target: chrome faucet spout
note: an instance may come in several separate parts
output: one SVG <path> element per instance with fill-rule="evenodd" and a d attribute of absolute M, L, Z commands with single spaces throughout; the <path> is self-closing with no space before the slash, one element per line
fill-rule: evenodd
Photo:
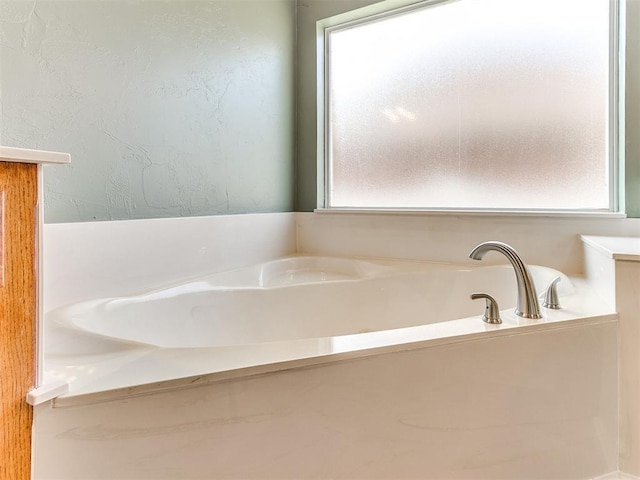
<path fill-rule="evenodd" d="M 475 260 L 481 260 L 488 251 L 496 251 L 504 255 L 510 262 L 513 267 L 516 277 L 518 294 L 517 295 L 517 304 L 515 314 L 524 318 L 538 319 L 542 318 L 535 288 L 529 269 L 517 252 L 510 246 L 504 243 L 495 241 L 488 241 L 478 245 L 469 253 L 469 257 Z"/>

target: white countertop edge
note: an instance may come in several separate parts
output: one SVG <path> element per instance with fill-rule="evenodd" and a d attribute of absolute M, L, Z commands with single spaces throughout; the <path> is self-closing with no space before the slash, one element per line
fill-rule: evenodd
<path fill-rule="evenodd" d="M 594 235 L 580 235 L 581 238 L 584 243 L 592 247 L 609 258 L 616 260 L 633 261 L 640 262 L 640 236 L 636 237 L 592 236 Z"/>
<path fill-rule="evenodd" d="M 133 397 L 166 392 L 176 389 L 202 386 L 216 382 L 301 368 L 389 353 L 408 351 L 420 348 L 467 342 L 516 335 L 605 323 L 617 322 L 618 318 L 616 313 L 604 313 L 587 317 L 550 319 L 542 321 L 518 319 L 523 322 L 532 322 L 524 325 L 517 325 L 505 323 L 501 325 L 488 325 L 478 321 L 475 331 L 470 332 L 464 328 L 450 336 L 442 336 L 436 335 L 430 338 L 417 338 L 413 341 L 388 344 L 384 340 L 377 345 L 375 341 L 367 348 L 361 348 L 296 358 L 208 373 L 201 373 L 188 376 L 157 381 L 136 385 L 97 391 L 74 392 L 70 391 L 53 399 L 52 407 L 70 407 L 95 404 L 126 399 Z M 470 319 L 454 320 L 450 323 L 466 322 Z M 419 327 L 407 327 L 410 329 Z"/>
<path fill-rule="evenodd" d="M 25 163 L 48 164 L 70 164 L 70 154 L 61 152 L 56 152 L 10 147 L 0 146 L 0 161 L 5 162 Z"/>
<path fill-rule="evenodd" d="M 53 379 L 44 384 L 29 391 L 26 397 L 26 400 L 29 405 L 35 406 L 46 402 L 68 392 L 69 390 L 69 383 L 63 380 L 57 379 Z"/>

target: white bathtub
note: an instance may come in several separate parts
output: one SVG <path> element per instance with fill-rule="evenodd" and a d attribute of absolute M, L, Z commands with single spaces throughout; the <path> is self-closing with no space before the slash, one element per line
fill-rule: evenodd
<path fill-rule="evenodd" d="M 46 314 L 45 370 L 48 374 L 70 382 L 70 393 L 57 400 L 62 404 L 92 394 L 119 395 L 132 389 L 169 388 L 184 382 L 213 380 L 339 359 L 341 354 L 366 355 L 438 341 L 485 334 L 498 335 L 517 327 L 540 328 L 559 322 L 578 321 L 611 312 L 588 291 L 580 279 L 570 279 L 556 270 L 539 266 L 529 266 L 539 293 L 557 276 L 561 276 L 559 291 L 563 310 L 543 310 L 545 318 L 537 321 L 521 319 L 512 314 L 517 292 L 512 266 L 474 266 L 416 262 L 300 256 L 278 259 L 251 267 L 216 274 L 126 297 L 97 299 L 60 308 Z M 503 325 L 489 325 L 481 321 L 485 301 L 470 300 L 471 292 L 487 292 L 496 298 L 502 310 Z"/>
<path fill-rule="evenodd" d="M 470 292 L 485 291 L 497 297 L 502 309 L 513 308 L 516 296 L 514 275 L 511 266 L 472 268 L 450 265 L 379 262 L 340 258 L 312 257 L 295 257 L 275 260 L 261 265 L 219 274 L 135 296 L 94 300 L 60 309 L 49 314 L 49 321 L 65 327 L 113 339 L 167 348 L 216 347 L 330 337 L 402 328 L 447 321 L 483 313 L 484 302 L 469 300 Z M 573 284 L 564 275 L 552 269 L 534 266 L 531 270 L 538 289 L 542 289 L 556 276 L 564 277 L 560 287 L 560 294 L 574 294 Z"/>
<path fill-rule="evenodd" d="M 297 478 L 588 479 L 616 470 L 617 457 L 617 315 L 579 278 L 567 277 L 550 268 L 530 267 L 539 293 L 559 273 L 561 310 L 543 310 L 543 320 L 524 320 L 513 313 L 517 285 L 511 266 L 460 265 L 340 258 L 292 257 L 170 285 L 127 297 L 98 299 L 58 308 L 46 315 L 46 373 L 69 381 L 71 392 L 56 399 L 52 409 L 42 405 L 36 409 L 37 478 L 93 479 L 108 478 Z M 503 324 L 490 326 L 481 320 L 485 302 L 468 299 L 474 291 L 485 291 L 499 300 Z"/>

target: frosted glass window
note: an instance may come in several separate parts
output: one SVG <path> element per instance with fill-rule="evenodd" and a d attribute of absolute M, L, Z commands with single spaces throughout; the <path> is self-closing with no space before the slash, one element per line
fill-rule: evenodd
<path fill-rule="evenodd" d="M 574 210 L 610 210 L 609 106 L 610 90 L 610 1 L 606 0 L 461 0 L 424 6 L 366 22 L 326 30 L 326 151 L 327 171 L 326 206 L 338 208 L 419 208 Z"/>

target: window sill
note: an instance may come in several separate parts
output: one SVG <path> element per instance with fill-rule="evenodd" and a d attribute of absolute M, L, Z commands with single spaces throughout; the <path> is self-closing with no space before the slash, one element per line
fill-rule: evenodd
<path fill-rule="evenodd" d="M 507 217 L 539 217 L 562 218 L 591 218 L 614 219 L 622 219 L 626 218 L 626 214 L 618 212 L 594 211 L 566 211 L 560 210 L 556 211 L 516 210 L 479 210 L 462 209 L 458 210 L 450 209 L 419 209 L 365 208 L 317 208 L 313 212 L 321 215 L 332 214 L 349 214 L 382 215 L 441 216 Z"/>

